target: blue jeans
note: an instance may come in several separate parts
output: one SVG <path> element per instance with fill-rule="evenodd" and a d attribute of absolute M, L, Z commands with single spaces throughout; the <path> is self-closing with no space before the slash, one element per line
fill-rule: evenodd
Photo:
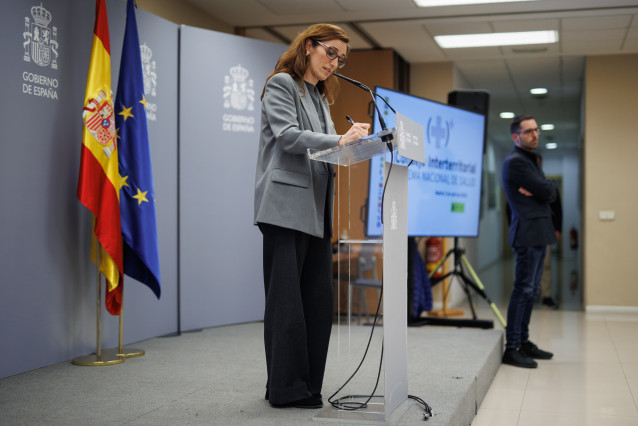
<path fill-rule="evenodd" d="M 540 292 L 540 282 L 542 277 L 544 260 L 546 253 L 546 246 L 519 247 L 513 247 L 516 257 L 515 278 L 508 308 L 506 334 L 506 348 L 510 349 L 520 347 L 521 343 L 525 342 L 529 340 L 529 324 L 534 303 Z"/>

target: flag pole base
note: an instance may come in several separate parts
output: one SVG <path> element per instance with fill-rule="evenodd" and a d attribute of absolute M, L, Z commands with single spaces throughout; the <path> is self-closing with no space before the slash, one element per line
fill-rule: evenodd
<path fill-rule="evenodd" d="M 120 356 L 124 358 L 129 358 L 140 357 L 145 355 L 145 350 L 141 349 L 124 346 L 120 354 L 118 348 L 107 349 L 103 351 L 110 355 L 115 356 Z"/>
<path fill-rule="evenodd" d="M 86 356 L 78 357 L 71 360 L 72 364 L 82 366 L 103 366 L 120 364 L 124 362 L 124 357 L 119 356 L 114 352 L 111 354 L 103 352 L 101 356 L 94 354 Z"/>

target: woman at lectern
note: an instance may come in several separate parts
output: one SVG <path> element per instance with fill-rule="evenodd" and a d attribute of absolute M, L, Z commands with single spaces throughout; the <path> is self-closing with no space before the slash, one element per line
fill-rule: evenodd
<path fill-rule="evenodd" d="M 265 296 L 264 335 L 267 368 L 266 399 L 275 407 L 319 408 L 323 406 L 321 391 L 332 324 L 333 307 L 331 238 L 333 205 L 333 166 L 322 162 L 309 160 L 307 148 L 323 150 L 368 136 L 369 123 L 356 123 L 343 135 L 337 135 L 328 108 L 334 101 L 338 84 L 332 73 L 346 64 L 349 38 L 341 28 L 327 24 L 317 24 L 309 27 L 296 37 L 288 49 L 279 59 L 274 70 L 268 77 L 262 94 L 261 133 L 256 171 L 254 220 L 263 235 L 263 261 Z"/>

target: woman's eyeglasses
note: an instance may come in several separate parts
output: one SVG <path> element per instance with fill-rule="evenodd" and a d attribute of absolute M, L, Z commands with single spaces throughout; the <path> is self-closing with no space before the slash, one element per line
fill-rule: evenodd
<path fill-rule="evenodd" d="M 346 59 L 343 57 L 339 57 L 338 52 L 336 49 L 321 42 L 316 40 L 312 40 L 316 43 L 326 48 L 326 55 L 330 60 L 334 60 L 336 58 L 338 61 L 338 68 L 343 68 L 347 63 Z"/>

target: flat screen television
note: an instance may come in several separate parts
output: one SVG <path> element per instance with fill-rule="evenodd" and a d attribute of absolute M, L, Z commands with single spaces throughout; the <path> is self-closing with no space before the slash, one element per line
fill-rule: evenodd
<path fill-rule="evenodd" d="M 481 196 L 481 182 L 486 120 L 484 115 L 419 97 L 377 86 L 374 91 L 386 100 L 394 110 L 422 125 L 424 130 L 425 164 L 413 162 L 409 167 L 408 176 L 408 236 L 478 237 Z M 382 236 L 381 204 L 384 182 L 383 162 L 390 161 L 390 154 L 373 157 L 370 162 L 369 189 L 366 213 L 365 233 L 369 238 Z M 396 127 L 396 116 L 380 99 L 378 104 L 388 128 Z M 376 113 L 372 130 L 377 133 L 381 128 Z M 394 156 L 395 163 L 405 165 L 409 162 L 404 158 Z"/>

